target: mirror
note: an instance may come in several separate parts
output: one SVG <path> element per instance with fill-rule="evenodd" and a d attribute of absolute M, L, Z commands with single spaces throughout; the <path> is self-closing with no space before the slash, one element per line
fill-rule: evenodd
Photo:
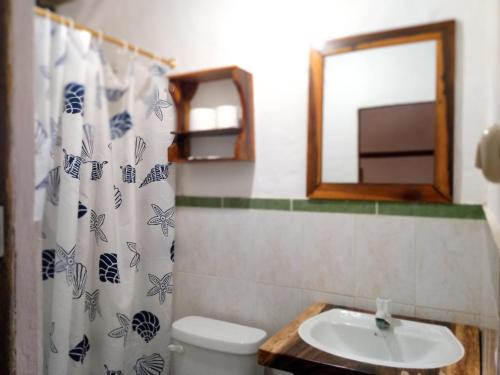
<path fill-rule="evenodd" d="M 454 21 L 333 40 L 325 43 L 323 48 L 311 50 L 311 71 L 309 113 L 308 178 L 308 197 L 315 198 L 359 199 L 368 200 L 399 200 L 445 202 L 451 202 L 453 103 L 454 53 Z"/>

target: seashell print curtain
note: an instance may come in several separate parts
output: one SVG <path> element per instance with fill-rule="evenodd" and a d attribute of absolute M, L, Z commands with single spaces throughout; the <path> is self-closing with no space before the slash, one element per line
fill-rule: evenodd
<path fill-rule="evenodd" d="M 174 113 L 163 66 L 142 63 L 126 53 L 119 54 L 116 67 L 106 61 L 100 45 L 87 32 L 70 29 L 38 16 L 35 20 L 36 76 L 35 161 L 36 165 L 35 220 L 41 220 L 41 277 L 43 281 L 43 318 L 44 338 L 43 353 L 45 374 L 167 374 L 169 361 L 168 351 L 174 282 L 172 278 L 175 227 L 174 214 L 175 195 L 173 170 L 167 159 L 167 149 L 172 140 Z"/>

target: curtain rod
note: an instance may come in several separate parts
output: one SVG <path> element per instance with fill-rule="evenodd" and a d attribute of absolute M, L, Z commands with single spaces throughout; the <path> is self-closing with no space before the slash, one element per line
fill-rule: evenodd
<path fill-rule="evenodd" d="M 110 36 L 81 24 L 75 23 L 69 18 L 64 17 L 58 14 L 54 13 L 47 9 L 35 6 L 34 9 L 36 15 L 50 18 L 52 21 L 81 30 L 85 30 L 94 36 L 108 42 L 128 49 L 129 51 L 136 52 L 141 55 L 151 59 L 160 61 L 172 68 L 176 68 L 176 60 L 173 58 L 161 58 L 151 52 L 138 47 L 123 40 Z"/>

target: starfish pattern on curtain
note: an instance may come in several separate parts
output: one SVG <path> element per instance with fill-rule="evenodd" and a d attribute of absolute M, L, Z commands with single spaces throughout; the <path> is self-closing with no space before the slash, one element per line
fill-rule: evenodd
<path fill-rule="evenodd" d="M 174 137 L 169 133 L 174 129 L 174 110 L 167 90 L 168 84 L 163 67 L 145 64 L 128 55 L 116 54 L 118 72 L 111 68 L 98 43 L 87 32 L 70 29 L 38 16 L 35 21 L 36 104 L 34 125 L 35 139 L 35 220 L 41 220 L 41 277 L 43 281 L 44 373 L 52 375 L 69 374 L 87 375 L 102 374 L 168 374 L 172 294 L 174 290 L 173 269 L 173 245 L 175 234 L 175 173 L 167 159 L 167 149 Z"/>

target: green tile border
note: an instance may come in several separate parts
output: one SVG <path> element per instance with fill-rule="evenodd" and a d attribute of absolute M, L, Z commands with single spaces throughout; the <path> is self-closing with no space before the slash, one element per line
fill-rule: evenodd
<path fill-rule="evenodd" d="M 288 199 L 275 199 L 253 198 L 249 198 L 223 197 L 222 208 L 252 209 L 259 209 L 276 210 L 291 211 L 291 201 Z"/>
<path fill-rule="evenodd" d="M 466 219 L 485 220 L 485 215 L 481 205 L 452 204 L 429 204 L 390 202 L 346 201 L 325 200 L 289 199 L 256 198 L 240 197 L 213 197 L 191 196 L 176 196 L 176 205 L 180 207 L 193 207 L 239 209 L 253 209 L 286 211 L 309 212 L 342 213 L 377 215 L 386 215 L 435 218 Z"/>
<path fill-rule="evenodd" d="M 176 196 L 176 205 L 180 207 L 194 207 L 217 208 L 222 208 L 222 197 L 213 197 L 191 196 Z"/>
<path fill-rule="evenodd" d="M 343 201 L 321 200 L 293 200 L 292 203 L 293 211 L 312 212 L 320 212 L 343 213 L 368 214 L 376 214 L 376 202 L 358 201 Z"/>
<path fill-rule="evenodd" d="M 404 216 L 425 217 L 444 218 L 471 219 L 484 220 L 485 218 L 484 212 L 481 205 L 443 204 L 423 204 L 379 202 L 378 215 L 393 215 Z"/>

